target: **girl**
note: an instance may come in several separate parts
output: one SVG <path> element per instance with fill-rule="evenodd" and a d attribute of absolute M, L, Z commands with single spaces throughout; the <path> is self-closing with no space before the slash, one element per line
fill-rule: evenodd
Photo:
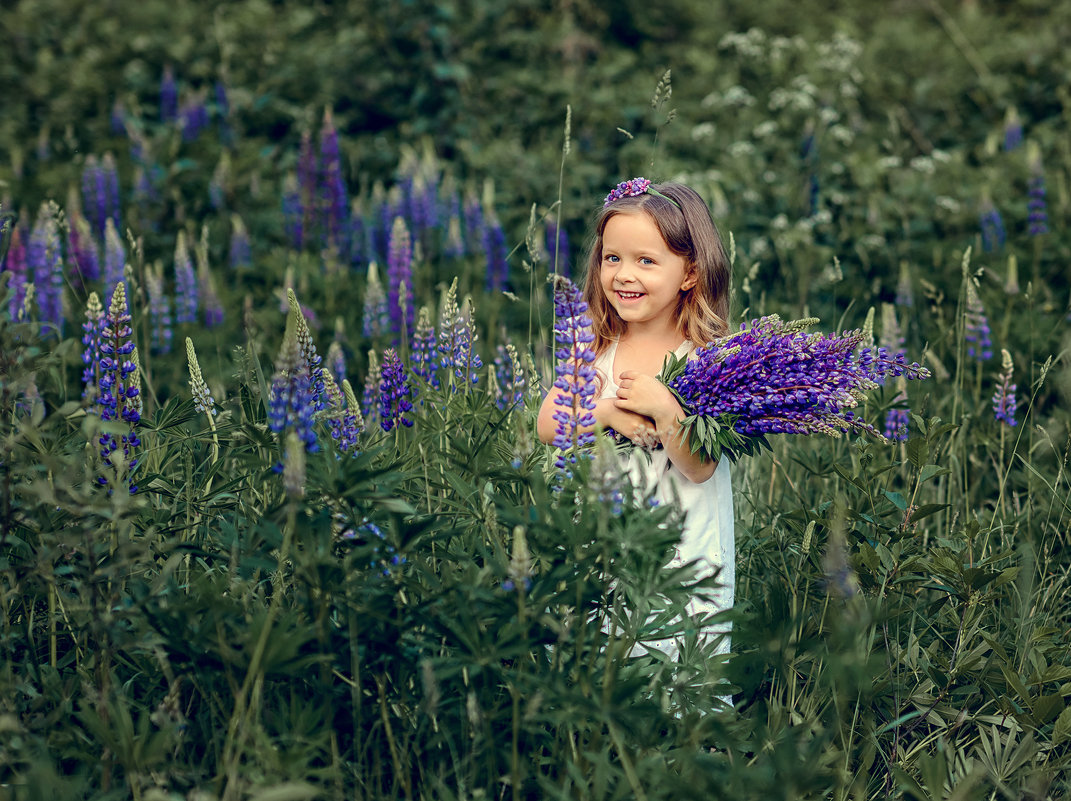
<path fill-rule="evenodd" d="M 733 602 L 735 555 L 731 486 L 727 460 L 705 461 L 678 435 L 678 421 L 686 415 L 668 388 L 656 379 L 669 352 L 681 357 L 728 332 L 729 262 L 711 214 L 702 198 L 689 187 L 677 183 L 654 184 L 638 178 L 623 183 L 610 193 L 597 217 L 583 294 L 593 323 L 595 362 L 601 385 L 594 413 L 597 429 L 611 428 L 652 452 L 629 454 L 626 467 L 634 486 L 662 503 L 678 503 L 685 514 L 682 538 L 672 566 L 696 560 L 702 577 L 720 570 L 719 587 L 711 602 L 694 598 L 688 610 L 696 615 L 729 609 Z M 553 387 L 540 408 L 537 427 L 541 441 L 551 443 L 555 437 L 554 398 L 561 391 Z M 651 643 L 675 658 L 679 647 L 675 641 Z M 720 641 L 719 651 L 728 652 L 728 636 Z"/>

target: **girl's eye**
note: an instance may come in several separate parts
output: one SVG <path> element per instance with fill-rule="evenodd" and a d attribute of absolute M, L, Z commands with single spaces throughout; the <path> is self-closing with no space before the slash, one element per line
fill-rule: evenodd
<path fill-rule="evenodd" d="M 615 255 L 609 254 L 604 256 L 604 260 L 610 263 L 616 263 L 620 259 Z"/>
<path fill-rule="evenodd" d="M 653 260 L 647 257 L 643 257 L 641 260 L 642 263 L 646 265 L 650 265 L 655 264 Z"/>

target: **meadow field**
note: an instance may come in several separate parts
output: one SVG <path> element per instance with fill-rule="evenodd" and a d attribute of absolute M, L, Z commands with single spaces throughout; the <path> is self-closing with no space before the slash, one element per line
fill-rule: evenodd
<path fill-rule="evenodd" d="M 897 2 L 486 0 L 164 2 L 13 0 L 0 24 L 0 574 L 0 801 L 407 799 L 1041 800 L 1071 798 L 1071 149 L 1071 5 L 1033 0 L 901 0 Z M 733 465 L 737 550 L 731 653 L 720 656 L 678 613 L 716 581 L 666 566 L 681 528 L 674 509 L 634 503 L 601 439 L 565 472 L 535 434 L 536 410 L 555 377 L 553 276 L 582 278 L 593 213 L 616 182 L 636 176 L 687 182 L 707 199 L 733 259 L 732 320 L 817 317 L 820 332 L 856 330 L 931 371 L 924 382 L 889 381 L 856 410 L 886 437 L 783 436 Z M 677 662 L 635 646 L 673 634 L 685 642 Z"/>

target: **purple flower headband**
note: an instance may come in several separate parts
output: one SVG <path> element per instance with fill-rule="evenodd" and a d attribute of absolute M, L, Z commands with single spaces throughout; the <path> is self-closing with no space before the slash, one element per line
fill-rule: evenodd
<path fill-rule="evenodd" d="M 644 194 L 648 194 L 663 198 L 679 208 L 681 208 L 679 203 L 671 198 L 651 188 L 651 181 L 642 177 L 637 177 L 618 184 L 606 197 L 604 201 L 604 208 L 608 206 L 615 201 L 625 197 L 632 197 Z"/>

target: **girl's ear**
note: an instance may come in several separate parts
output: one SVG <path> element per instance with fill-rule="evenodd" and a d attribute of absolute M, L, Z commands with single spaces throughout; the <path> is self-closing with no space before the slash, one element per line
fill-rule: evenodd
<path fill-rule="evenodd" d="M 698 279 L 696 270 L 692 268 L 688 275 L 684 279 L 680 287 L 680 291 L 685 291 L 689 290 L 697 284 Z"/>

